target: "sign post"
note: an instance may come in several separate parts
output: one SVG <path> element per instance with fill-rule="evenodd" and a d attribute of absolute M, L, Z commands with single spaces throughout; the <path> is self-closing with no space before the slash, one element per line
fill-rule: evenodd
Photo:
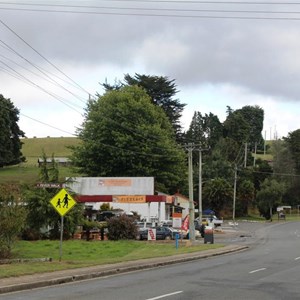
<path fill-rule="evenodd" d="M 50 201 L 50 202 L 55 209 L 61 216 L 61 225 L 60 240 L 60 244 L 59 261 L 61 261 L 62 255 L 62 249 L 63 233 L 64 219 L 64 215 L 70 211 L 76 204 L 76 202 L 68 193 L 65 189 L 61 189 Z"/>

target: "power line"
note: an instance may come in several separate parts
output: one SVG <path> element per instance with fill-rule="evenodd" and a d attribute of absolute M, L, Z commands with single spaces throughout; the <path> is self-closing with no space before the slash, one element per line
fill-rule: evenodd
<path fill-rule="evenodd" d="M 0 55 L 0 56 L 4 58 L 10 62 L 16 65 L 38 77 L 43 79 L 50 83 L 58 86 L 62 88 L 70 93 L 80 100 L 84 103 L 85 103 L 80 97 L 74 94 L 73 93 L 62 86 L 55 81 L 53 83 L 53 79 L 48 76 L 48 75 L 43 72 L 45 71 L 41 72 L 45 75 L 46 75 L 46 78 L 42 77 L 38 74 L 28 69 L 9 58 L 1 54 Z M 25 76 L 16 71 L 11 67 L 7 65 L 7 64 L 0 60 L 1 63 L 5 65 L 10 69 L 16 73 L 18 73 L 20 77 L 18 77 L 18 79 L 25 78 L 26 80 L 25 82 L 29 81 Z M 38 69 L 40 71 L 41 71 L 39 67 L 32 63 L 22 56 L 16 52 L 14 51 L 16 53 L 27 62 L 31 65 Z M 76 104 L 71 103 L 73 104 L 72 105 L 76 106 L 82 109 L 83 108 Z M 0 42 L 4 43 L 5 44 L 4 42 L 0 40 Z M 57 96 L 58 97 L 62 99 L 64 98 Z M 38 86 L 34 85 L 32 85 L 36 87 Z M 70 101 L 66 100 L 64 100 L 68 102 Z M 2 46 L 1 43 L 0 46 Z"/>
<path fill-rule="evenodd" d="M 288 173 L 279 173 L 269 172 L 257 171 L 253 171 L 253 173 L 265 174 L 272 175 L 285 176 L 296 177 L 300 177 L 300 175 Z"/>
<path fill-rule="evenodd" d="M 142 3 L 162 3 L 185 4 L 218 4 L 233 5 L 231 4 L 246 5 L 300 5 L 300 2 L 283 2 L 275 1 L 271 2 L 257 1 L 204 1 L 198 0 L 200 1 L 186 0 L 132 0 L 102 0 L 102 2 L 120 2 L 127 3 L 125 2 Z M 46 6 L 69 7 L 81 7 L 94 8 L 98 6 L 75 5 L 57 4 L 40 4 L 42 3 L 37 4 L 31 3 L 9 2 L 5 2 L 1 1 L 0 4 L 11 5 L 34 6 Z"/>
<path fill-rule="evenodd" d="M 26 115 L 22 113 L 19 114 L 22 115 L 22 116 L 32 120 L 39 123 L 44 125 L 48 127 L 50 127 L 59 131 L 69 134 L 73 136 L 77 136 L 73 133 L 71 133 L 62 129 L 49 124 L 36 119 Z"/>
<path fill-rule="evenodd" d="M 200 19 L 222 19 L 227 20 L 225 19 L 248 20 L 272 20 L 293 21 L 299 21 L 300 17 L 270 17 L 248 16 L 224 16 L 202 15 L 192 15 L 172 14 L 168 14 L 134 13 L 110 12 L 81 11 L 65 10 L 60 10 L 38 9 L 14 8 L 1 8 L 0 6 L 0 10 L 25 11 L 35 12 L 58 13 L 80 14 L 101 15 L 109 15 L 124 16 L 157 17 L 185 18 Z M 285 14 L 283 13 L 292 14 L 299 14 L 300 12 L 269 12 L 263 11 L 265 12 L 253 11 L 229 11 L 221 10 L 217 11 L 209 10 L 205 12 L 223 13 L 227 12 L 236 13 L 270 13 Z M 201 10 L 204 12 L 206 10 Z M 62 73 L 66 76 L 68 75 Z"/>
<path fill-rule="evenodd" d="M 32 46 L 27 42 L 11 28 L 3 21 L 0 18 L 0 23 L 4 26 L 11 32 L 16 36 L 31 49 L 42 58 L 58 71 L 62 74 L 72 82 L 77 85 L 80 89 L 89 95 L 91 94 L 87 91 L 76 82 L 70 77 L 61 70 L 49 60 Z"/>
<path fill-rule="evenodd" d="M 48 7 L 52 7 L 75 8 L 97 9 L 120 10 L 125 10 L 148 11 L 155 11 L 188 12 L 205 12 L 228 13 L 255 13 L 278 14 L 285 14 L 283 13 L 292 14 L 296 14 L 300 13 L 296 11 L 278 11 L 256 10 L 227 10 L 221 9 L 223 10 L 217 9 L 199 9 L 195 8 L 191 9 L 173 8 L 159 8 L 153 7 L 155 8 L 143 7 L 128 7 L 106 6 L 97 6 L 75 5 L 71 5 L 49 4 L 32 4 L 26 3 L 22 4 L 18 3 L 6 3 L 0 2 L 0 4 L 10 4 L 25 6 Z M 65 10 L 61 10 L 60 12 L 65 12 Z M 227 4 L 225 2 L 221 4 Z M 242 4 L 241 2 L 236 4 Z M 252 2 L 247 4 L 253 4 Z M 228 5 L 232 3 L 227 3 Z M 263 4 L 265 3 L 260 3 Z"/>

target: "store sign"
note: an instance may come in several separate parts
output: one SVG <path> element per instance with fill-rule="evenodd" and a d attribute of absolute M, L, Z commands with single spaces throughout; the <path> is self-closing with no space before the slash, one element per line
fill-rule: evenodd
<path fill-rule="evenodd" d="M 113 196 L 113 202 L 120 203 L 146 203 L 146 196 L 137 196 L 133 195 L 131 196 L 127 196 L 123 195 L 125 196 Z"/>

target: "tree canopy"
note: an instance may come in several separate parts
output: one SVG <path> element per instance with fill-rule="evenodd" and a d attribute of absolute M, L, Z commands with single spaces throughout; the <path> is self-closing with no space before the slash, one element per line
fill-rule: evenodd
<path fill-rule="evenodd" d="M 17 122 L 19 121 L 19 111 L 13 104 L 10 100 L 5 98 L 0 94 L 0 148 L 0 167 L 17 164 L 25 160 L 25 156 L 24 158 L 21 151 L 22 144 L 19 138 L 25 136 L 24 132 L 20 130 Z"/>
<path fill-rule="evenodd" d="M 262 184 L 260 189 L 257 194 L 258 207 L 262 215 L 266 217 L 267 219 L 272 218 L 273 211 L 275 207 L 281 204 L 282 204 L 282 197 L 284 193 L 285 189 L 285 188 L 284 184 L 279 182 L 274 179 L 269 179 L 267 178 Z"/>
<path fill-rule="evenodd" d="M 185 152 L 176 144 L 174 132 L 170 122 L 161 108 L 152 104 L 150 97 L 144 90 L 136 86 L 126 86 L 116 90 L 108 91 L 97 100 L 90 101 L 87 108 L 85 120 L 78 133 L 83 142 L 77 147 L 73 149 L 73 161 L 81 172 L 89 176 L 154 176 L 156 189 L 166 192 L 175 192 L 187 182 L 186 177 Z"/>
<path fill-rule="evenodd" d="M 296 174 L 300 175 L 300 129 L 294 131 L 289 133 L 285 140 L 286 141 L 290 152 L 294 160 L 295 166 Z"/>
<path fill-rule="evenodd" d="M 106 83 L 102 84 L 107 91 L 113 90 L 117 90 L 125 86 L 138 86 L 144 89 L 150 97 L 152 103 L 162 108 L 165 113 L 170 121 L 172 125 L 176 135 L 177 140 L 180 140 L 182 132 L 182 128 L 180 123 L 180 119 L 183 111 L 186 104 L 182 104 L 178 99 L 174 99 L 174 97 L 178 92 L 175 80 L 171 80 L 167 77 L 136 74 L 133 76 L 126 74 L 124 77 L 124 83 L 120 82 L 113 85 Z"/>
<path fill-rule="evenodd" d="M 263 109 L 258 106 L 245 106 L 237 110 L 233 110 L 229 107 L 227 107 L 228 111 L 228 115 L 224 123 L 224 136 L 234 139 L 237 142 L 241 144 L 247 142 L 250 147 L 250 149 L 254 149 L 255 143 L 260 143 L 263 139 L 261 133 L 263 128 L 264 114 Z"/>

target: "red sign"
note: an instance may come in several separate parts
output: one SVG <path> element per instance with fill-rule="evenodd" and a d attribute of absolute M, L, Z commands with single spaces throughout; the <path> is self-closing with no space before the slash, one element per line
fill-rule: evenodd
<path fill-rule="evenodd" d="M 187 215 L 184 219 L 182 223 L 182 225 L 181 229 L 186 230 L 190 229 L 189 228 L 189 215 Z"/>

